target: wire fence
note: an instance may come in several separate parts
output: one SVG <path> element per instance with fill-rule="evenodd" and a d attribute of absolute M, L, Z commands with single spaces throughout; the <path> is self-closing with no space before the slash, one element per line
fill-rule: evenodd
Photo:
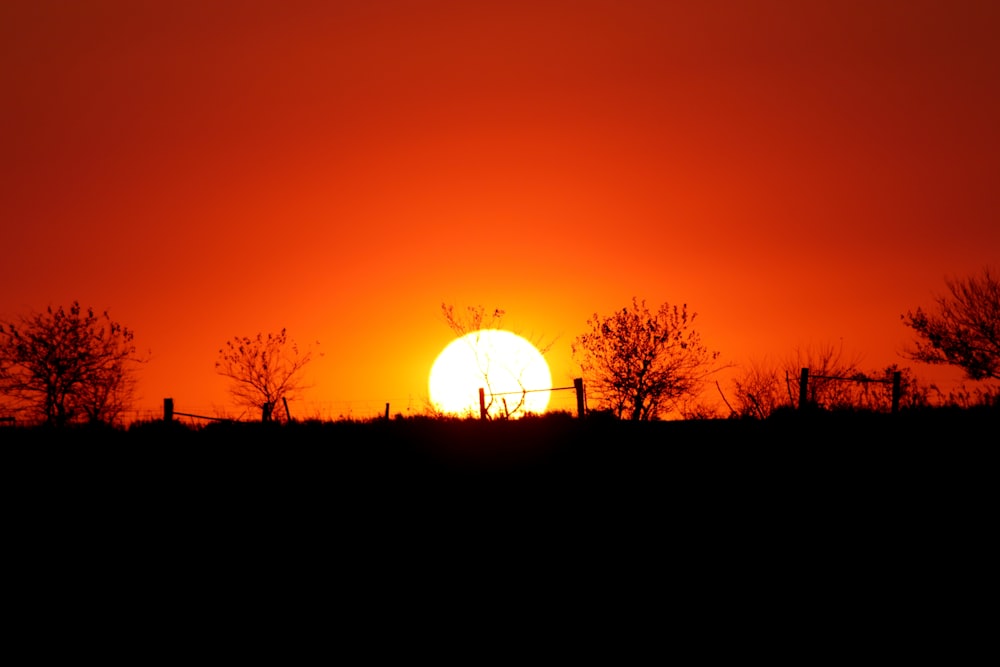
<path fill-rule="evenodd" d="M 408 397 L 392 399 L 363 399 L 321 400 L 301 399 L 289 401 L 287 416 L 297 421 L 367 421 L 376 419 L 436 416 L 440 413 L 427 397 Z M 163 420 L 169 410 L 169 418 L 183 423 L 202 424 L 213 421 L 261 421 L 261 413 L 238 407 L 213 404 L 184 404 L 183 399 L 165 398 L 162 408 L 146 408 L 127 411 L 120 416 L 124 423 L 145 422 Z M 527 389 L 524 393 L 548 392 L 548 401 L 545 406 L 544 414 L 561 413 L 578 414 L 580 407 L 578 392 L 582 392 L 582 380 L 579 385 L 534 389 Z M 520 396 L 522 391 L 493 394 L 493 399 L 502 400 L 511 393 Z M 470 407 L 469 416 L 479 417 L 479 409 Z M 275 409 L 279 418 L 285 416 L 284 406 Z M 471 396 L 470 405 L 478 405 L 479 396 Z"/>

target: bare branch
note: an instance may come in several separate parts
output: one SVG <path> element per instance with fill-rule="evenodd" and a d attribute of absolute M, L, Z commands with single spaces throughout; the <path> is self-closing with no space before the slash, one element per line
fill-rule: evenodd
<path fill-rule="evenodd" d="M 903 353 L 910 359 L 931 364 L 942 364 L 956 366 L 964 370 L 967 377 L 972 380 L 1000 379 L 1000 279 L 988 268 L 984 268 L 981 275 L 959 280 L 949 279 L 945 281 L 949 294 L 935 298 L 936 313 L 918 308 L 901 316 L 904 325 L 914 330 L 918 338 L 913 347 Z"/>

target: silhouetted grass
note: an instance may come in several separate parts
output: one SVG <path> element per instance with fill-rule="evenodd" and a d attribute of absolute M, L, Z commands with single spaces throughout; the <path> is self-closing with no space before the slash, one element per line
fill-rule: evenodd
<path fill-rule="evenodd" d="M 754 478 L 779 483 L 805 476 L 817 481 L 861 475 L 866 470 L 903 466 L 923 455 L 946 460 L 966 450 L 971 457 L 995 445 L 1000 409 L 931 409 L 888 414 L 863 412 L 778 412 L 769 420 L 718 420 L 651 422 L 624 422 L 608 419 L 577 419 L 564 414 L 510 421 L 410 418 L 363 422 L 213 423 L 197 426 L 155 421 L 135 424 L 127 429 L 95 428 L 4 428 L 0 433 L 7 455 L 44 467 L 62 468 L 65 475 L 97 478 L 145 476 L 165 482 L 215 475 L 219 485 L 259 482 L 294 489 L 298 480 L 308 486 L 379 484 L 391 490 L 402 486 L 472 481 L 479 483 L 546 480 L 566 484 L 652 485 L 666 483 L 680 485 L 726 483 L 749 488 Z"/>

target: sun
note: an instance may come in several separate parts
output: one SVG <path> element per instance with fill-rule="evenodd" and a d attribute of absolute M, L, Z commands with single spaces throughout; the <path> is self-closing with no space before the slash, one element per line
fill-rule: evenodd
<path fill-rule="evenodd" d="M 484 390 L 484 400 L 489 416 L 517 418 L 529 413 L 538 414 L 544 412 L 549 402 L 552 383 L 548 364 L 536 347 L 523 337 L 502 329 L 483 329 L 465 335 L 450 342 L 437 357 L 430 371 L 429 382 L 430 399 L 435 409 L 446 414 L 465 417 L 480 415 L 480 388 Z"/>

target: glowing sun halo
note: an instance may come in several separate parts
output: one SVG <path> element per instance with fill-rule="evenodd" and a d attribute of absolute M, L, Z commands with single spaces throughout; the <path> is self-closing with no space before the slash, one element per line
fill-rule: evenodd
<path fill-rule="evenodd" d="M 437 357 L 430 371 L 429 382 L 430 399 L 435 408 L 443 413 L 460 416 L 478 416 L 480 412 L 479 389 L 484 388 L 486 406 L 491 416 L 501 416 L 508 412 L 510 417 L 520 417 L 527 413 L 543 413 L 548 405 L 552 383 L 549 367 L 541 353 L 529 341 L 511 332 L 499 329 L 486 329 L 467 334 L 450 342 Z"/>

